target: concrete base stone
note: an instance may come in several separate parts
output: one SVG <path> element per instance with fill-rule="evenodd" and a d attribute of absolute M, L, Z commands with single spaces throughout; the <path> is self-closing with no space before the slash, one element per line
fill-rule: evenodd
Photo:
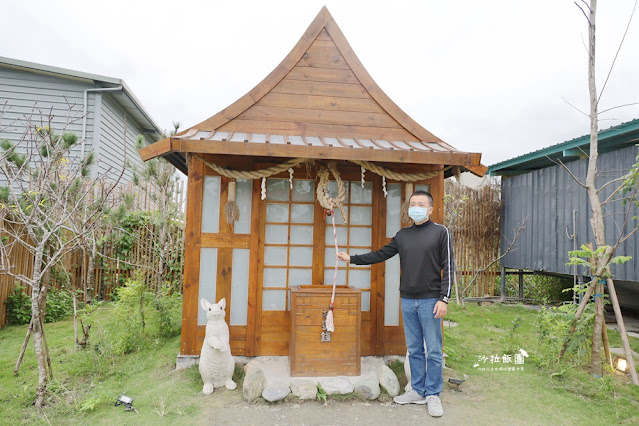
<path fill-rule="evenodd" d="M 248 363 L 244 368 L 245 374 L 243 382 L 243 388 L 242 390 L 244 399 L 248 401 L 254 400 L 262 395 L 266 385 L 266 381 L 263 369 L 259 364 Z"/>
<path fill-rule="evenodd" d="M 310 379 L 299 379 L 291 378 L 290 387 L 292 393 L 297 397 L 302 400 L 312 400 L 316 399 L 317 395 L 317 386 L 316 382 Z"/>
<path fill-rule="evenodd" d="M 199 355 L 182 355 L 178 354 L 176 361 L 176 365 L 175 369 L 178 370 L 187 369 L 195 365 L 199 365 Z"/>
<path fill-rule="evenodd" d="M 348 394 L 353 392 L 354 387 L 352 383 L 347 379 L 343 377 L 333 377 L 325 378 L 323 377 L 318 380 L 327 395 L 340 394 Z"/>
<path fill-rule="evenodd" d="M 290 392 L 289 385 L 282 382 L 275 382 L 266 386 L 263 391 L 262 395 L 264 399 L 270 402 L 274 402 L 282 400 L 287 397 Z"/>
<path fill-rule="evenodd" d="M 386 365 L 382 365 L 377 370 L 379 383 L 382 388 L 386 390 L 389 396 L 393 397 L 398 395 L 400 389 L 399 382 L 396 376 L 390 368 Z"/>
<path fill-rule="evenodd" d="M 399 384 L 396 376 L 386 365 L 382 357 L 361 357 L 361 374 L 357 376 L 313 377 L 290 377 L 288 356 L 268 356 L 266 357 L 257 357 L 249 361 L 244 368 L 245 372 L 243 395 L 245 399 L 251 400 L 261 396 L 268 401 L 277 401 L 285 398 L 291 392 L 300 399 L 315 399 L 317 394 L 317 384 L 321 385 L 328 395 L 356 393 L 368 399 L 377 399 L 381 391 L 380 385 L 384 386 L 390 396 L 397 396 L 399 389 Z"/>
<path fill-rule="evenodd" d="M 381 392 L 380 388 L 379 383 L 376 379 L 372 378 L 364 378 L 354 383 L 354 393 L 365 398 L 370 400 L 374 400 L 378 398 Z"/>
<path fill-rule="evenodd" d="M 199 365 L 199 355 L 184 355 L 178 354 L 176 359 L 176 363 L 175 370 L 187 369 L 195 365 Z M 251 361 L 254 357 L 238 356 L 233 356 L 235 364 L 244 365 Z"/>

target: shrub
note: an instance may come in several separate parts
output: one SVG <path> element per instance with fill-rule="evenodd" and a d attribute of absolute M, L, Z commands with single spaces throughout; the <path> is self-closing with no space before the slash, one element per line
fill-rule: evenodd
<path fill-rule="evenodd" d="M 170 286 L 164 285 L 154 300 L 154 304 L 156 311 L 156 318 L 159 335 L 163 337 L 171 337 L 180 334 L 182 318 L 182 294 L 178 292 L 170 292 Z"/>
<path fill-rule="evenodd" d="M 116 292 L 113 313 L 101 326 L 95 336 L 96 346 L 99 352 L 109 355 L 120 355 L 135 352 L 157 342 L 157 337 L 171 337 L 179 334 L 181 329 L 181 319 L 182 295 L 178 292 L 171 293 L 168 286 L 163 287 L 158 295 L 149 292 L 142 280 L 136 279 L 128 279 L 123 286 L 118 288 Z"/>
<path fill-rule="evenodd" d="M 7 322 L 11 324 L 18 325 L 28 324 L 31 319 L 31 299 L 25 292 L 25 287 L 17 285 L 14 289 L 8 296 L 6 301 L 7 309 L 6 307 Z"/>
<path fill-rule="evenodd" d="M 152 302 L 153 296 L 147 289 L 142 281 L 130 279 L 125 282 L 124 286 L 120 287 L 116 290 L 117 296 L 117 300 L 114 304 L 115 309 L 109 321 L 106 322 L 105 327 L 110 341 L 106 344 L 107 351 L 116 354 L 125 354 L 139 350 L 147 345 L 149 341 L 147 337 L 147 324 L 153 311 Z"/>
<path fill-rule="evenodd" d="M 73 301 L 71 293 L 64 289 L 57 290 L 52 288 L 48 291 L 46 301 L 46 311 L 45 322 L 48 323 L 54 322 L 65 318 L 73 314 Z"/>
<path fill-rule="evenodd" d="M 559 361 L 559 354 L 567 337 L 577 309 L 577 305 L 568 303 L 554 308 L 543 308 L 540 312 L 537 322 L 539 347 L 537 353 L 536 360 L 539 365 L 546 366 L 553 366 Z M 594 304 L 589 304 L 584 311 L 581 318 L 577 323 L 575 331 L 567 347 L 564 360 L 575 365 L 582 365 L 589 360 L 592 337 L 592 329 L 594 321 Z"/>
<path fill-rule="evenodd" d="M 538 274 L 526 274 L 524 277 L 524 298 L 531 299 L 541 304 L 554 303 L 566 301 L 572 299 L 572 295 L 564 290 L 573 286 L 573 279 L 555 276 Z M 519 282 L 517 274 L 510 274 L 506 276 L 506 297 L 517 297 L 519 294 Z M 496 276 L 495 294 L 500 294 L 501 278 Z"/>

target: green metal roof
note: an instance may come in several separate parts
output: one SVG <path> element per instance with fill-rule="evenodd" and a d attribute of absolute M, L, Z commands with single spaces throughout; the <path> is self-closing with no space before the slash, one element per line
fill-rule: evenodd
<path fill-rule="evenodd" d="M 488 174 L 492 176 L 505 176 L 525 173 L 534 170 L 554 165 L 558 161 L 567 162 L 586 157 L 589 153 L 590 134 L 545 148 L 489 166 Z M 599 131 L 599 153 L 608 152 L 639 143 L 639 118 L 631 121 Z"/>

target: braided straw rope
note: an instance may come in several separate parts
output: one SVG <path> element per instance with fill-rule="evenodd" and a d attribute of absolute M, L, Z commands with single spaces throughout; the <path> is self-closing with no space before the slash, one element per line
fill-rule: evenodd
<path fill-rule="evenodd" d="M 241 179 L 258 179 L 275 175 L 288 170 L 290 168 L 295 167 L 301 164 L 312 162 L 312 159 L 298 158 L 289 160 L 281 164 L 255 171 L 242 171 L 226 169 L 208 161 L 196 154 L 192 154 L 217 173 L 228 178 Z"/>
<path fill-rule="evenodd" d="M 192 154 L 213 170 L 225 177 L 239 179 L 257 179 L 271 176 L 277 174 L 304 163 L 312 163 L 313 159 L 298 158 L 289 160 L 281 164 L 256 171 L 245 171 L 229 170 L 207 161 L 197 154 Z M 396 181 L 411 182 L 428 179 L 432 178 L 449 169 L 450 166 L 445 168 L 423 173 L 402 173 L 396 172 L 363 160 L 348 160 L 374 173 Z"/>
<path fill-rule="evenodd" d="M 347 223 L 347 216 L 343 206 L 346 196 L 346 191 L 345 186 L 336 168 L 335 162 L 329 162 L 327 168 L 323 168 L 318 171 L 319 181 L 316 193 L 317 195 L 317 199 L 321 206 L 326 210 L 332 211 L 333 207 L 331 203 L 331 198 L 328 194 L 329 171 L 332 173 L 337 183 L 338 189 L 338 194 L 336 198 L 332 200 L 338 207 L 342 215 L 343 223 Z"/>
<path fill-rule="evenodd" d="M 348 160 L 370 171 L 386 178 L 398 181 L 411 182 L 429 179 L 436 176 L 450 168 L 450 167 L 422 173 L 401 173 L 390 170 L 370 162 L 361 160 Z"/>

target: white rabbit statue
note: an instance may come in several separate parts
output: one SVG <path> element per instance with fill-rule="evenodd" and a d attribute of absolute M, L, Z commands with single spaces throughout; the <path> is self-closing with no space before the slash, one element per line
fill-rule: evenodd
<path fill-rule="evenodd" d="M 229 329 L 225 321 L 225 312 L 226 302 L 224 298 L 220 300 L 217 304 L 212 304 L 203 298 L 201 298 L 201 307 L 206 311 L 207 322 L 204 341 L 202 347 L 199 364 L 199 370 L 204 383 L 203 390 L 203 394 L 210 394 L 217 388 L 224 386 L 231 391 L 236 388 L 236 384 L 232 379 L 235 367 L 235 363 L 230 351 L 229 340 Z"/>

